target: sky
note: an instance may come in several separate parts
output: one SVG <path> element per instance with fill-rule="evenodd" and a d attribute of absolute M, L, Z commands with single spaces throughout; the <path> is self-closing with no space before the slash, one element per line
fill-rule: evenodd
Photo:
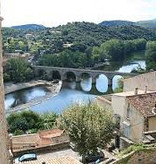
<path fill-rule="evenodd" d="M 41 24 L 50 27 L 66 24 L 68 22 L 81 21 L 85 21 L 90 22 L 99 23 L 105 20 L 128 20 L 132 21 L 147 20 L 156 18 L 156 0 L 1 0 L 1 15 L 4 19 L 3 26 L 7 27 L 16 25 L 29 24 L 33 23 L 37 24 Z"/>

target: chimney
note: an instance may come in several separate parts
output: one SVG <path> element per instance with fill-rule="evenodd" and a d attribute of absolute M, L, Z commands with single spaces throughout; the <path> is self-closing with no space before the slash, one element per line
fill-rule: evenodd
<path fill-rule="evenodd" d="M 147 92 L 147 86 L 145 86 L 145 95 Z"/>
<path fill-rule="evenodd" d="M 138 93 L 138 88 L 135 88 L 135 93 L 133 94 L 137 95 Z"/>

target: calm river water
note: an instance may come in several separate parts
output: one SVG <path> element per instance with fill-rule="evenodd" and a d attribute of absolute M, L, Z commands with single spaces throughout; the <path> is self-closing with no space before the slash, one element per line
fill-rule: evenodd
<path fill-rule="evenodd" d="M 87 93 L 87 91 L 90 91 L 91 87 L 91 78 L 87 78 L 82 81 L 81 82 L 81 90 L 75 90 L 76 84 L 75 82 L 65 82 L 63 83 L 61 91 L 55 96 L 50 98 L 51 99 L 46 100 L 40 104 L 31 107 L 31 111 L 32 110 L 36 112 L 41 113 L 53 111 L 57 113 L 59 113 L 74 103 L 78 102 L 81 103 L 86 102 L 90 100 L 94 100 L 95 96 L 95 93 Z M 5 95 L 5 106 L 6 110 L 9 110 L 9 108 L 17 105 L 29 102 L 29 101 L 34 99 L 34 98 L 46 95 L 49 91 L 43 87 L 34 87 L 36 88 L 31 88 L 24 90 Z M 120 72 L 129 72 L 140 65 L 142 68 L 146 68 L 145 61 L 143 60 L 135 60 L 137 61 L 130 62 L 125 64 L 117 70 L 115 71 Z M 103 93 L 103 94 L 107 92 L 108 87 L 108 81 L 105 75 L 100 75 L 97 79 L 96 87 L 99 92 Z M 113 88 L 114 90 L 117 86 L 117 82 L 120 77 L 121 79 L 121 76 L 115 76 L 113 79 Z"/>

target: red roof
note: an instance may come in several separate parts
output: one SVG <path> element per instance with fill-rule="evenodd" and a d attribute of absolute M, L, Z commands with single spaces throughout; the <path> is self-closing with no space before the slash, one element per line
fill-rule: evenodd
<path fill-rule="evenodd" d="M 155 116 L 154 115 L 154 113 L 152 111 L 155 106 L 156 100 L 156 92 L 152 93 L 148 93 L 139 95 L 135 95 L 126 97 L 129 103 L 137 110 L 145 117 Z"/>
<path fill-rule="evenodd" d="M 42 138 L 51 138 L 61 136 L 63 134 L 64 130 L 56 129 L 50 129 L 52 130 L 47 130 L 39 132 L 39 136 Z"/>

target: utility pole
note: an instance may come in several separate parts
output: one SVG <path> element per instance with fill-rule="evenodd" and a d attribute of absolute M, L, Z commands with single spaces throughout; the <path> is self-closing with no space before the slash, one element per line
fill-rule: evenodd
<path fill-rule="evenodd" d="M 1 23 L 3 19 L 0 16 L 0 164 L 9 164 L 11 163 L 10 159 L 9 150 L 9 138 L 7 130 L 7 125 L 5 115 L 4 98 L 4 91 L 3 78 L 3 74 L 2 61 L 3 63 L 2 56 L 2 35 L 1 31 L 2 27 L 1 28 Z M 0 9 L 1 11 L 1 7 Z"/>

